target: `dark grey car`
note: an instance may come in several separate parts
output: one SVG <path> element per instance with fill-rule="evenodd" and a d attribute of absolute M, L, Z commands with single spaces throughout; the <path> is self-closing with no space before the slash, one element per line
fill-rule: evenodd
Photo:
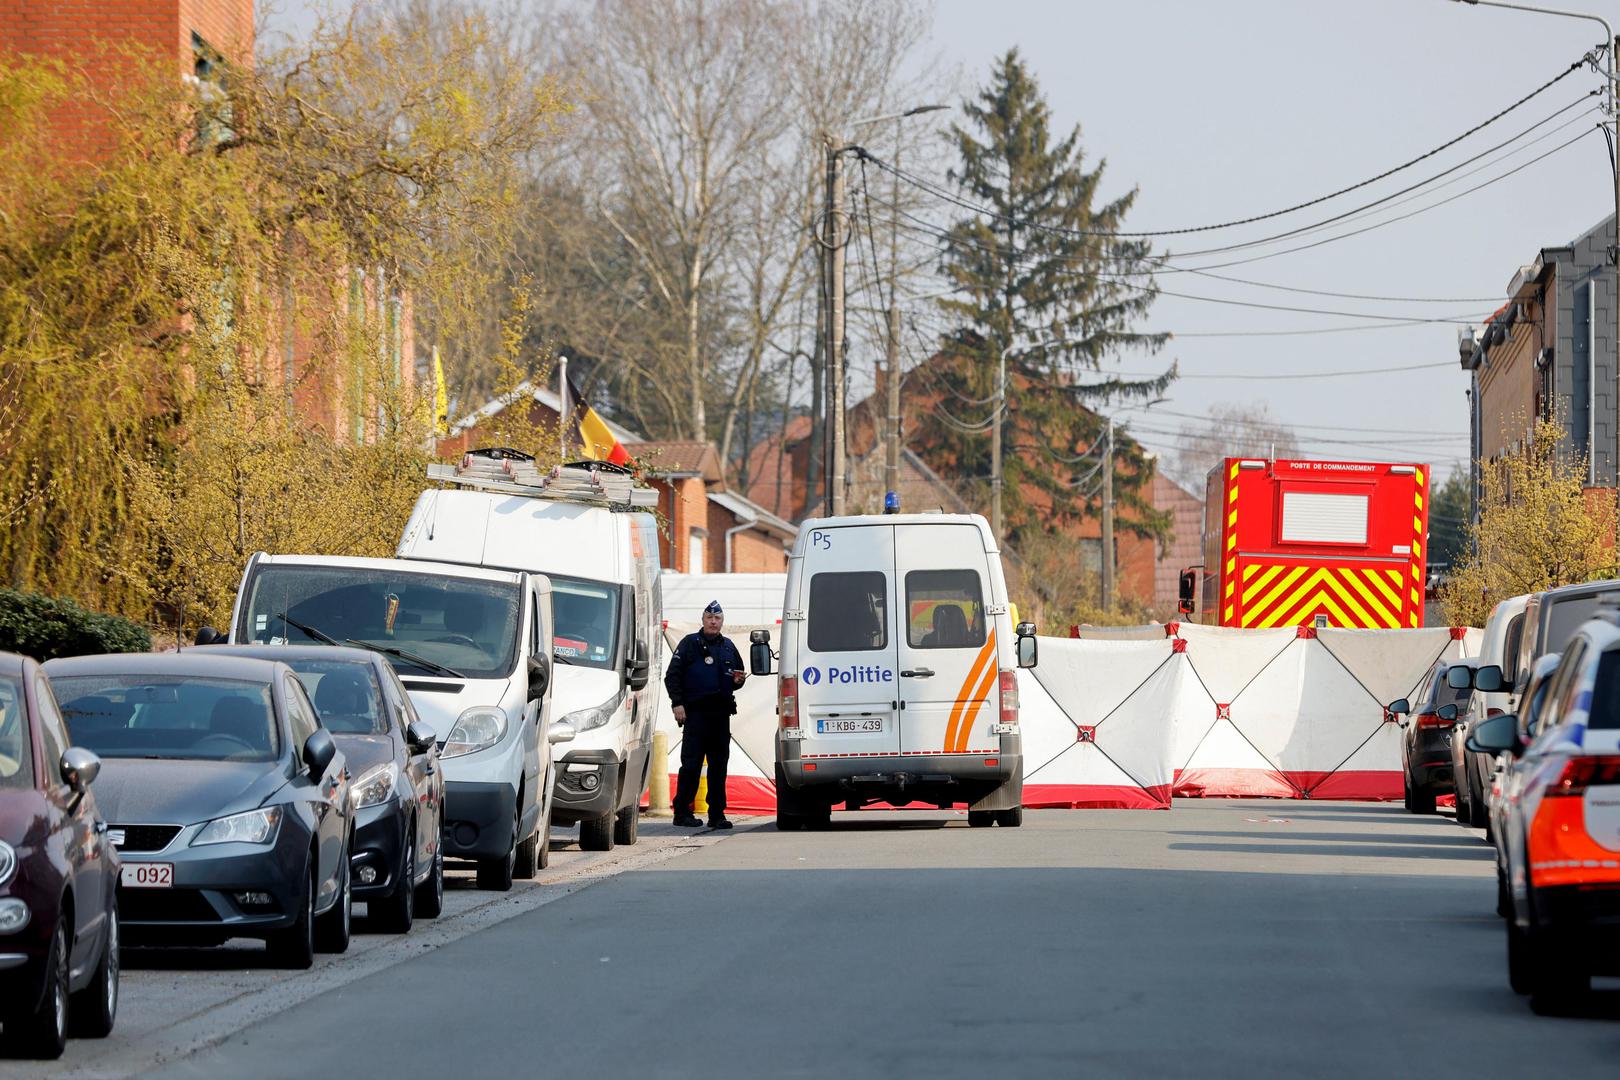
<path fill-rule="evenodd" d="M 46 665 L 76 744 L 92 750 L 104 760 L 95 793 L 124 867 L 117 897 L 127 944 L 217 944 L 233 937 L 263 938 L 277 961 L 294 969 L 311 966 L 314 950 L 344 952 L 349 942 L 352 897 L 348 860 L 353 824 L 344 759 L 292 669 L 278 662 L 189 651 L 175 655 L 125 654 L 53 660 Z"/>
<path fill-rule="evenodd" d="M 319 645 L 217 645 L 206 647 L 207 653 L 278 660 L 291 667 L 310 693 L 321 719 L 347 760 L 355 819 L 350 861 L 355 900 L 366 901 L 371 922 L 400 933 L 409 930 L 416 915 L 434 918 L 442 911 L 444 858 L 440 840 L 445 787 L 433 729 L 420 719 L 391 663 L 380 653 L 365 649 Z"/>

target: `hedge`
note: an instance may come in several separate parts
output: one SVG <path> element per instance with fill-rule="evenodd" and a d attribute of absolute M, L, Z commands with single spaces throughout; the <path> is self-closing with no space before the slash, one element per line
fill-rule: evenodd
<path fill-rule="evenodd" d="M 70 601 L 35 594 L 0 588 L 0 650 L 20 653 L 42 662 L 53 658 L 104 653 L 151 651 L 151 635 L 144 626 L 122 617 L 92 612 Z"/>

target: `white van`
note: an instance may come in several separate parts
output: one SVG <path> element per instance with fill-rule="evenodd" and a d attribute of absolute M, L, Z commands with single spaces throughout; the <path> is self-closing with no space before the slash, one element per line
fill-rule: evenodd
<path fill-rule="evenodd" d="M 1491 784 L 1492 755 L 1471 754 L 1463 748 L 1469 733 L 1489 718 L 1508 710 L 1510 694 L 1506 688 L 1492 691 L 1476 690 L 1469 696 L 1464 715 L 1459 718 L 1451 735 L 1456 793 L 1457 821 L 1482 829 L 1489 823 L 1486 796 Z M 1477 667 L 1496 665 L 1502 669 L 1504 686 L 1512 686 L 1517 674 L 1516 670 L 1529 595 L 1522 595 L 1501 601 L 1494 608 L 1483 629 Z"/>
<path fill-rule="evenodd" d="M 559 828 L 580 824 L 580 847 L 599 852 L 636 841 L 641 798 L 650 783 L 652 738 L 662 685 L 648 676 L 653 668 L 661 670 L 662 620 L 656 519 L 635 507 L 656 503 L 656 491 L 635 487 L 630 476 L 599 468 L 568 467 L 541 474 L 526 455 L 504 451 L 474 451 L 459 466 L 431 465 L 428 479 L 454 486 L 422 492 L 396 549 L 400 558 L 545 573 L 550 582 L 555 625 L 553 709 L 577 734 L 562 760 L 550 819 Z"/>
<path fill-rule="evenodd" d="M 814 519 L 804 522 L 790 557 L 781 630 L 778 726 L 775 738 L 778 828 L 789 830 L 826 823 L 834 803 L 856 809 L 868 802 L 967 804 L 971 826 L 1022 824 L 1022 758 L 1015 665 L 1033 667 L 1037 660 L 1033 624 L 1013 625 L 999 550 L 984 517 L 976 515 L 896 515 Z M 770 673 L 769 631 L 752 634 L 751 667 L 757 675 Z"/>
<path fill-rule="evenodd" d="M 550 807 L 557 782 L 550 744 L 572 738 L 568 725 L 552 723 L 552 600 L 550 583 L 540 575 L 407 560 L 256 553 L 250 560 L 238 592 L 228 640 L 237 644 L 319 643 L 370 648 L 388 655 L 419 714 L 438 733 L 445 788 L 441 844 L 444 857 L 476 861 L 479 888 L 509 890 L 514 878 L 530 878 L 547 860 Z"/>

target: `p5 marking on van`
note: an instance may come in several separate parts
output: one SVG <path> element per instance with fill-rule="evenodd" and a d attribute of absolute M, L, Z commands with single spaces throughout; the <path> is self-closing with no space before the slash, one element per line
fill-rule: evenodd
<path fill-rule="evenodd" d="M 655 491 L 635 487 L 632 477 L 615 470 L 570 466 L 542 474 L 528 456 L 504 449 L 469 453 L 458 466 L 430 465 L 428 479 L 449 486 L 425 490 L 419 497 L 396 551 L 399 558 L 544 573 L 549 580 L 555 619 L 553 713 L 577 733 L 560 762 L 551 819 L 558 827 L 580 826 L 580 844 L 587 851 L 636 842 L 641 797 L 649 782 L 651 743 L 661 685 L 649 672 L 662 669 L 662 623 L 656 519 L 637 508 L 657 503 Z"/>
<path fill-rule="evenodd" d="M 778 726 L 775 736 L 778 827 L 788 830 L 825 823 L 835 803 L 855 809 L 869 802 L 968 804 L 970 825 L 1021 825 L 1022 755 L 1015 666 L 1036 664 L 1034 625 L 1013 626 L 999 550 L 984 518 L 976 515 L 891 515 L 813 519 L 804 523 L 790 557 L 781 630 Z M 751 665 L 757 674 L 769 673 L 769 632 L 755 631 Z"/>

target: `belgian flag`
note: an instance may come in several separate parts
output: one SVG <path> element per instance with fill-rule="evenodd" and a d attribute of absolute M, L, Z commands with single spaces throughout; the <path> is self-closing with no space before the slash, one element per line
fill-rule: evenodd
<path fill-rule="evenodd" d="M 581 443 L 581 456 L 587 460 L 604 461 L 627 468 L 632 465 L 632 458 L 615 436 L 600 415 L 590 405 L 569 376 L 567 383 L 570 399 L 571 413 L 577 425 Z"/>

